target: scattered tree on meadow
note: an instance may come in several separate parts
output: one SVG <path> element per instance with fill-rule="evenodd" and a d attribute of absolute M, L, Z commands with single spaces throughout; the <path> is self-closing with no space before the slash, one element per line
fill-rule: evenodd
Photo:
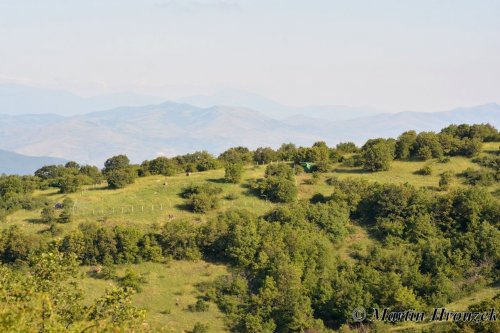
<path fill-rule="evenodd" d="M 123 188 L 127 185 L 131 184 L 135 181 L 136 174 L 132 167 L 128 158 L 126 155 L 118 155 L 108 159 L 104 165 L 103 173 L 106 178 L 109 187 L 113 189 Z"/>
<path fill-rule="evenodd" d="M 365 170 L 374 172 L 377 171 L 386 171 L 390 169 L 390 164 L 394 157 L 394 147 L 393 143 L 387 140 L 383 139 L 371 139 L 373 140 L 368 140 L 362 148 L 362 155 L 363 167 Z"/>

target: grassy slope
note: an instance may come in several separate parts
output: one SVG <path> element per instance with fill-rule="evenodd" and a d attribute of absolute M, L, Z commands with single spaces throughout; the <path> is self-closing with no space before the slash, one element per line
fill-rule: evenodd
<path fill-rule="evenodd" d="M 119 276 L 123 276 L 125 269 L 131 269 L 140 274 L 144 274 L 147 282 L 141 286 L 143 290 L 133 296 L 134 305 L 147 310 L 147 321 L 155 331 L 162 330 L 166 332 L 182 332 L 191 329 L 197 321 L 208 325 L 211 332 L 226 332 L 223 316 L 215 304 L 210 303 L 208 312 L 192 312 L 188 310 L 188 306 L 195 303 L 201 293 L 196 286 L 201 283 L 213 281 L 216 277 L 227 273 L 226 267 L 222 265 L 216 265 L 200 261 L 195 262 L 173 261 L 167 264 L 151 263 L 144 263 L 136 265 L 121 265 L 117 272 Z M 81 283 L 87 302 L 102 295 L 108 289 L 117 283 L 111 281 L 85 277 Z M 89 271 L 88 267 L 84 267 L 83 271 Z"/>
<path fill-rule="evenodd" d="M 65 232 L 76 227 L 81 222 L 97 220 L 106 225 L 123 224 L 137 225 L 147 228 L 153 223 L 161 224 L 166 223 L 172 218 L 187 218 L 202 222 L 220 212 L 233 207 L 247 208 L 259 214 L 266 212 L 272 205 L 248 193 L 247 189 L 239 184 L 227 184 L 220 181 L 224 174 L 224 170 L 214 170 L 200 173 L 195 173 L 190 176 L 180 175 L 172 177 L 154 176 L 136 179 L 136 183 L 120 190 L 107 190 L 102 186 L 85 188 L 82 192 L 68 195 L 76 202 L 75 221 L 61 226 Z M 195 286 L 201 282 L 207 281 L 227 272 L 225 267 L 199 261 L 197 262 L 173 262 L 168 265 L 145 263 L 132 267 L 140 273 L 148 273 L 146 284 L 142 293 L 136 295 L 134 300 L 136 304 L 149 310 L 148 319 L 152 326 L 174 332 L 181 332 L 192 327 L 196 321 L 208 323 L 214 332 L 224 332 L 222 317 L 214 305 L 210 305 L 210 311 L 205 313 L 193 313 L 186 310 L 187 305 L 194 303 L 198 292 Z M 434 160 L 426 162 L 408 162 L 394 161 L 389 172 L 367 173 L 358 168 L 348 168 L 336 164 L 332 173 L 322 175 L 322 180 L 333 176 L 342 179 L 349 177 L 366 179 L 369 181 L 387 183 L 408 183 L 421 187 L 437 187 L 439 179 L 439 174 L 445 170 L 456 174 L 469 167 L 479 169 L 478 165 L 463 157 L 452 157 L 450 163 L 442 164 Z M 201 183 L 208 181 L 224 188 L 224 195 L 237 193 L 237 200 L 222 200 L 222 205 L 217 211 L 204 215 L 194 214 L 182 208 L 184 200 L 178 196 L 182 188 L 193 183 Z M 343 259 L 350 259 L 352 251 L 366 248 L 372 241 L 365 229 L 352 224 L 351 233 L 346 241 L 336 247 Z M 48 227 L 38 222 L 40 211 L 27 211 L 21 210 L 7 217 L 7 222 L 2 224 L 0 228 L 17 225 L 28 232 L 36 233 Z M 299 198 L 307 199 L 316 193 L 330 194 L 332 188 L 321 181 L 316 185 L 304 184 L 311 175 L 305 174 L 297 177 L 299 188 Z M 86 277 L 82 285 L 89 300 L 102 294 L 110 282 Z M 265 166 L 247 168 L 244 183 L 249 179 L 263 177 Z M 62 201 L 63 196 L 54 189 L 39 191 L 35 195 L 46 196 L 56 203 Z M 499 290 L 493 287 L 480 290 L 476 296 L 470 296 L 476 301 Z M 431 176 L 421 176 L 413 173 L 429 163 L 434 171 Z M 471 300 L 467 298 L 453 304 L 459 310 L 468 305 Z M 499 143 L 487 143 L 484 150 L 499 150 Z M 462 179 L 453 178 L 452 188 L 462 186 Z M 498 184 L 488 188 L 492 192 L 499 192 L 500 187 Z M 118 268 L 123 272 L 125 266 Z"/>

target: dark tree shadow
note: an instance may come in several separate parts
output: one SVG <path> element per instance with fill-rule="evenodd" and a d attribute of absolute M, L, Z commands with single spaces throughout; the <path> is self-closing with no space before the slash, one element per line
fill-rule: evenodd
<path fill-rule="evenodd" d="M 191 206 L 187 203 L 183 203 L 181 204 L 176 204 L 175 207 L 176 208 L 180 210 L 191 212 L 192 212 Z"/>
<path fill-rule="evenodd" d="M 41 218 L 30 218 L 25 221 L 31 224 L 45 224 L 42 220 Z"/>
<path fill-rule="evenodd" d="M 225 184 L 227 183 L 224 178 L 210 178 L 212 179 L 207 179 L 208 182 L 220 184 Z"/>
<path fill-rule="evenodd" d="M 353 174 L 366 174 L 370 172 L 359 168 L 354 169 L 352 168 L 336 168 L 334 171 L 334 173 L 338 173 Z"/>

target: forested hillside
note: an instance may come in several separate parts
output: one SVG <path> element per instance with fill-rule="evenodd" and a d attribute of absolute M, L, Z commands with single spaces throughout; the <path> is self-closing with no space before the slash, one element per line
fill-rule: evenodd
<path fill-rule="evenodd" d="M 457 311 L 487 311 L 499 308 L 500 230 L 500 134 L 492 125 L 450 125 L 437 133 L 408 131 L 393 139 L 372 138 L 360 147 L 349 141 L 332 147 L 320 141 L 307 148 L 285 143 L 277 150 L 265 147 L 253 150 L 243 147 L 232 147 L 216 157 L 202 151 L 170 158 L 160 157 L 133 165 L 125 154 L 107 158 L 103 169 L 74 162 L 42 166 L 31 176 L 0 176 L 0 328 L 1 332 L 112 332 L 384 332 L 399 330 L 410 332 L 499 332 L 499 322 L 468 322 L 394 323 L 353 319 L 354 309 L 389 308 L 393 311 L 430 311 L 437 306 Z"/>

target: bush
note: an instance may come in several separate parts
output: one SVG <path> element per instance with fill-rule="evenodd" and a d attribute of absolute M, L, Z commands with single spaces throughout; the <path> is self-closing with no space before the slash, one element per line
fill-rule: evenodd
<path fill-rule="evenodd" d="M 494 172 L 487 170 L 482 169 L 480 170 L 475 170 L 471 168 L 467 168 L 467 169 L 463 171 L 460 175 L 461 177 L 465 178 L 465 183 L 472 185 L 489 186 L 495 183 L 498 179 L 497 180 L 498 175 Z"/>
<path fill-rule="evenodd" d="M 56 213 L 55 209 L 52 205 L 48 204 L 42 209 L 41 214 L 41 219 L 43 223 L 45 223 L 49 224 L 56 221 Z"/>
<path fill-rule="evenodd" d="M 223 190 L 219 187 L 208 183 L 200 185 L 192 185 L 185 188 L 184 188 L 180 194 L 181 197 L 186 199 L 190 198 L 194 195 L 204 193 L 212 195 L 216 195 L 221 194 Z"/>
<path fill-rule="evenodd" d="M 131 270 L 127 270 L 124 276 L 121 278 L 119 280 L 120 285 L 125 288 L 131 288 L 135 290 L 137 292 L 141 292 L 142 290 L 141 284 L 147 282 L 144 278 L 133 271 Z"/>
<path fill-rule="evenodd" d="M 189 205 L 191 210 L 196 213 L 205 213 L 211 210 L 216 209 L 219 205 L 219 196 L 213 195 L 206 193 L 199 193 L 201 194 L 196 194 L 192 196 L 189 200 Z"/>
<path fill-rule="evenodd" d="M 453 176 L 451 172 L 447 171 L 445 172 L 443 172 L 440 176 L 439 185 L 440 189 L 446 190 L 448 188 Z"/>
<path fill-rule="evenodd" d="M 225 167 L 225 174 L 224 178 L 226 182 L 230 183 L 234 183 L 236 184 L 240 182 L 243 176 L 244 169 L 242 163 L 227 163 Z"/>
<path fill-rule="evenodd" d="M 194 326 L 190 333 L 208 333 L 208 325 L 197 322 Z"/>
<path fill-rule="evenodd" d="M 446 156 L 443 156 L 439 158 L 438 161 L 439 163 L 443 163 L 443 164 L 451 162 L 450 161 L 450 157 Z"/>
<path fill-rule="evenodd" d="M 329 162 L 325 161 L 319 161 L 314 165 L 313 169 L 315 172 L 326 173 L 330 171 L 330 167 L 331 167 Z"/>
<path fill-rule="evenodd" d="M 73 215 L 74 201 L 70 198 L 66 197 L 63 201 L 62 206 L 62 210 L 59 216 L 59 222 L 64 223 L 66 223 L 71 222 Z"/>
<path fill-rule="evenodd" d="M 319 172 L 313 172 L 310 179 L 309 179 L 305 182 L 310 185 L 314 185 L 318 184 L 321 179 L 321 176 Z"/>
<path fill-rule="evenodd" d="M 225 199 L 230 201 L 237 200 L 239 198 L 238 194 L 234 193 L 230 193 L 226 195 L 225 198 Z"/>
<path fill-rule="evenodd" d="M 265 172 L 265 179 L 259 182 L 255 183 L 252 187 L 268 200 L 275 202 L 291 202 L 295 200 L 297 193 L 297 188 L 295 182 L 294 170 L 290 166 L 289 164 L 283 163 L 274 164 L 268 165 Z"/>
<path fill-rule="evenodd" d="M 473 162 L 477 163 L 482 166 L 485 167 L 490 168 L 496 171 L 500 171 L 500 156 L 496 156 L 488 155 L 482 157 L 473 159 Z"/>
<path fill-rule="evenodd" d="M 292 168 L 288 164 L 284 163 L 279 163 L 266 166 L 265 177 L 277 177 L 284 178 L 290 180 L 294 180 L 294 173 Z"/>
<path fill-rule="evenodd" d="M 111 280 L 116 278 L 117 277 L 115 265 L 109 264 L 102 267 L 101 271 L 98 275 L 98 279 L 99 278 L 106 280 Z"/>
<path fill-rule="evenodd" d="M 427 165 L 423 167 L 415 172 L 416 174 L 423 175 L 430 175 L 432 174 L 432 170 L 431 166 Z"/>
<path fill-rule="evenodd" d="M 205 301 L 202 299 L 198 299 L 196 303 L 188 306 L 188 310 L 192 312 L 207 312 L 209 309 L 209 304 Z"/>
<path fill-rule="evenodd" d="M 294 174 L 296 175 L 300 175 L 304 173 L 305 171 L 303 167 L 304 166 L 302 166 L 298 164 L 297 163 L 294 167 Z"/>
<path fill-rule="evenodd" d="M 181 192 L 181 196 L 187 199 L 187 203 L 189 207 L 193 212 L 200 213 L 205 213 L 218 207 L 220 199 L 220 195 L 222 192 L 222 188 L 209 184 L 205 184 L 203 185 L 191 186 L 186 188 Z"/>

